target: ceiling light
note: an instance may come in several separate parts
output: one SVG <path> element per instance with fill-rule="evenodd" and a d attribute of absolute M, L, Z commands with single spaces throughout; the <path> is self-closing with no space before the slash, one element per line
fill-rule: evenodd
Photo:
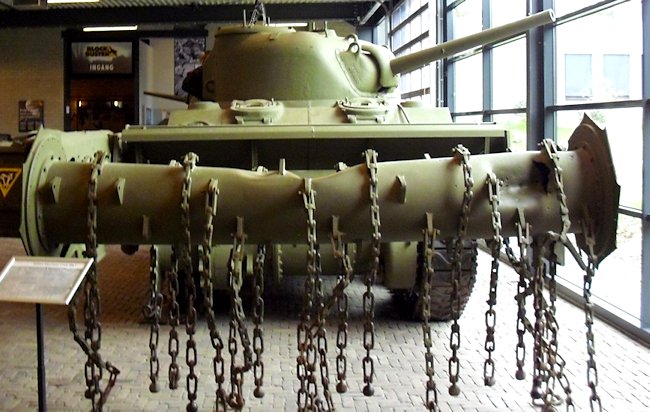
<path fill-rule="evenodd" d="M 136 25 L 132 25 L 128 26 L 115 26 L 93 27 L 84 27 L 83 30 L 85 32 L 92 32 L 115 31 L 130 31 L 137 30 L 138 26 Z"/>
<path fill-rule="evenodd" d="M 99 0 L 48 0 L 47 3 L 50 4 L 55 4 L 74 3 L 93 3 L 101 1 Z"/>
<path fill-rule="evenodd" d="M 279 23 L 270 23 L 269 26 L 280 27 L 305 27 L 309 24 L 306 22 L 281 22 Z"/>

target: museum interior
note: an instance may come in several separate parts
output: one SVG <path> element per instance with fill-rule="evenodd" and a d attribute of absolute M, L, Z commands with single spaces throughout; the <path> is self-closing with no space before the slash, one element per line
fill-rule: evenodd
<path fill-rule="evenodd" d="M 230 410 L 455 411 L 650 410 L 650 166 L 650 75 L 650 0 L 0 0 L 0 359 L 0 411 L 77 411 Z"/>

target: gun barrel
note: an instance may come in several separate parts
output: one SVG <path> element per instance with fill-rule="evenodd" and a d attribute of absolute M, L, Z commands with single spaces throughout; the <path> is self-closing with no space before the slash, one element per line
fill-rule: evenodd
<path fill-rule="evenodd" d="M 449 41 L 424 50 L 396 58 L 390 61 L 390 66 L 394 75 L 416 69 L 433 61 L 446 58 L 475 47 L 507 39 L 528 30 L 554 21 L 555 19 L 553 11 L 549 9 L 526 17 L 522 19 L 503 25 L 485 30 L 471 35 Z"/>

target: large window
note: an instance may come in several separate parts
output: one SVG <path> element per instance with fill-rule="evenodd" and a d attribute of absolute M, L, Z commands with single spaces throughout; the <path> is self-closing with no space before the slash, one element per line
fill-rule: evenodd
<path fill-rule="evenodd" d="M 592 291 L 602 305 L 638 325 L 650 326 L 650 262 L 642 270 L 642 234 L 650 237 L 650 225 L 642 222 L 644 203 L 644 173 L 650 182 L 650 172 L 643 169 L 644 140 L 650 142 L 650 126 L 643 127 L 643 117 L 650 119 L 650 106 L 644 104 L 650 96 L 650 90 L 643 91 L 643 43 L 642 0 L 531 0 L 527 2 L 513 2 L 502 0 L 446 0 L 443 8 L 447 39 L 453 39 L 518 19 L 549 6 L 554 9 L 557 21 L 534 32 L 535 38 L 522 37 L 476 49 L 447 60 L 445 77 L 448 81 L 445 98 L 456 121 L 495 121 L 510 131 L 512 150 L 533 150 L 542 138 L 554 138 L 561 147 L 566 147 L 569 137 L 585 115 L 607 131 L 618 182 L 621 186 L 617 249 L 601 265 L 602 276 L 594 283 Z M 577 267 L 569 265 L 564 270 L 567 283 L 581 288 L 582 274 Z M 650 78 L 649 68 L 646 61 L 646 77 Z"/>

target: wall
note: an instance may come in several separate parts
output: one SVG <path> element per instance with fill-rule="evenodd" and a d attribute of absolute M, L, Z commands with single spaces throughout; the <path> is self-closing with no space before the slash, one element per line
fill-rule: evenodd
<path fill-rule="evenodd" d="M 64 93 L 63 89 L 64 75 L 64 45 L 60 28 L 32 28 L 22 29 L 0 30 L 0 133 L 18 134 L 18 101 L 33 99 L 44 100 L 44 125 L 49 128 L 62 129 L 64 125 Z"/>

